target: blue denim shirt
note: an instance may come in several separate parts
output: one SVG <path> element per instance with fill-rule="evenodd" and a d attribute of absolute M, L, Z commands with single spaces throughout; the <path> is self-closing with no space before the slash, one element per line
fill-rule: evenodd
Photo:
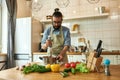
<path fill-rule="evenodd" d="M 64 39 L 64 46 L 70 46 L 71 44 L 70 30 L 66 27 L 65 26 L 61 26 L 62 28 L 63 35 Z M 48 38 L 49 34 L 50 36 L 51 28 L 52 28 L 54 27 L 49 27 L 44 31 L 43 36 L 41 43 L 42 44 L 44 44 Z M 58 35 L 56 34 L 60 34 L 60 29 L 56 30 L 54 28 L 52 33 Z"/>

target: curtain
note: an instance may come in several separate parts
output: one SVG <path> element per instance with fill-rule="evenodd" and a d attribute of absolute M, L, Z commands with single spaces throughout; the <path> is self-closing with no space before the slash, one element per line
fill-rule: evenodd
<path fill-rule="evenodd" d="M 6 0 L 6 2 L 8 10 L 8 35 L 7 48 L 7 68 L 11 68 L 15 66 L 14 63 L 14 41 L 15 31 L 16 23 L 16 19 L 17 5 L 17 1 L 15 0 Z"/>

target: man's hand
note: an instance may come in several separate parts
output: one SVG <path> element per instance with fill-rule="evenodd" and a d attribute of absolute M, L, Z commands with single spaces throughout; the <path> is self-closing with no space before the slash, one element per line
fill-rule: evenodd
<path fill-rule="evenodd" d="M 64 54 L 66 54 L 66 51 L 70 48 L 68 46 L 64 46 L 64 47 L 60 53 L 57 57 L 58 60 L 62 61 L 64 57 Z"/>
<path fill-rule="evenodd" d="M 63 60 L 63 57 L 60 53 L 57 57 L 58 60 L 61 61 Z"/>
<path fill-rule="evenodd" d="M 46 50 L 48 47 L 48 46 L 52 46 L 52 44 L 51 40 L 46 40 L 46 43 L 42 45 L 42 49 Z"/>
<path fill-rule="evenodd" d="M 46 47 L 51 46 L 52 46 L 52 44 L 51 40 L 46 40 Z"/>

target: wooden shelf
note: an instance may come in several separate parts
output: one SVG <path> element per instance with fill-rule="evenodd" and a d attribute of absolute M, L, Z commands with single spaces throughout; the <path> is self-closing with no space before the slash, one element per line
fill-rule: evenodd
<path fill-rule="evenodd" d="M 71 34 L 81 33 L 79 31 L 70 31 Z M 43 33 L 40 33 L 41 36 L 43 36 Z"/>
<path fill-rule="evenodd" d="M 81 33 L 79 31 L 70 31 L 71 34 Z"/>
<path fill-rule="evenodd" d="M 109 16 L 109 13 L 105 13 L 101 14 L 91 15 L 82 16 L 80 16 L 74 17 L 64 18 L 64 22 L 66 20 L 79 19 L 89 18 L 100 17 L 105 17 Z M 52 21 L 50 20 L 41 20 L 41 22 L 46 23 L 48 23 Z"/>
<path fill-rule="evenodd" d="M 109 15 L 109 13 L 105 13 L 101 14 L 91 15 L 84 16 L 72 17 L 68 18 L 64 18 L 65 20 L 72 19 L 82 19 L 87 18 L 100 17 L 104 17 Z"/>
<path fill-rule="evenodd" d="M 104 14 L 100 14 L 92 15 L 82 16 L 74 17 L 64 18 L 64 22 L 66 20 L 68 20 L 81 19 L 88 18 L 92 18 L 101 17 L 105 17 L 109 16 L 109 13 L 102 13 Z M 46 23 L 50 23 L 52 21 L 50 20 L 41 20 L 41 22 Z M 79 31 L 70 31 L 71 34 L 81 33 Z M 41 37 L 43 34 L 44 33 L 40 33 Z"/>

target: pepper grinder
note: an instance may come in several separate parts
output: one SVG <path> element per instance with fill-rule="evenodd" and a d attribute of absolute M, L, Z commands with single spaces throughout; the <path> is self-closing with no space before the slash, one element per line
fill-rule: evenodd
<path fill-rule="evenodd" d="M 52 46 L 50 46 L 52 45 L 48 46 L 47 51 L 48 56 L 52 57 Z M 51 40 L 51 36 L 48 36 L 48 40 L 52 41 Z"/>
<path fill-rule="evenodd" d="M 110 72 L 109 66 L 110 64 L 110 60 L 109 59 L 105 59 L 104 61 L 105 69 L 105 74 L 106 76 L 110 76 L 111 75 Z"/>

